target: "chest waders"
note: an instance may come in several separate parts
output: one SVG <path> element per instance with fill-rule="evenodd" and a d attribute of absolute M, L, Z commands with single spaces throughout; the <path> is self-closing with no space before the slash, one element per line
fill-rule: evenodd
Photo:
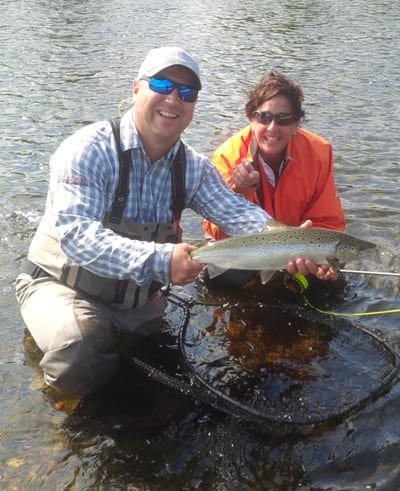
<path fill-rule="evenodd" d="M 118 150 L 119 164 L 119 178 L 116 194 L 111 209 L 105 216 L 103 220 L 103 225 L 118 234 L 133 240 L 152 241 L 159 243 L 177 243 L 181 241 L 182 233 L 179 223 L 185 200 L 185 174 L 186 162 L 184 145 L 181 143 L 171 167 L 172 201 L 172 209 L 174 217 L 174 223 L 151 223 L 139 224 L 123 216 L 129 192 L 129 183 L 131 160 L 131 154 L 130 150 L 122 152 L 120 144 L 120 118 L 114 118 L 109 120 L 112 127 Z M 140 286 L 131 279 L 113 279 L 100 276 L 74 263 L 64 260 L 58 271 L 48 268 L 64 284 L 92 296 L 99 298 L 103 301 L 121 309 L 129 309 L 143 306 L 153 294 L 161 288 L 161 283 L 153 281 L 144 286 Z M 27 266 L 23 269 L 34 278 L 51 275 L 33 262 L 28 262 Z M 53 253 L 53 258 L 57 256 L 56 246 L 62 252 L 57 240 L 57 246 L 53 238 L 51 247 L 48 247 L 50 233 L 42 244 L 40 256 L 48 256 L 46 250 Z M 49 262 L 38 260 L 43 266 Z"/>

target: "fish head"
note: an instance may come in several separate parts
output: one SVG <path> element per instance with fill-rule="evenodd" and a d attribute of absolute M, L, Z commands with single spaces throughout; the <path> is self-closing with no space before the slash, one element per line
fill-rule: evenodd
<path fill-rule="evenodd" d="M 359 257 L 362 252 L 373 250 L 377 248 L 376 244 L 345 234 L 341 234 L 342 236 L 338 241 L 336 245 L 336 254 L 337 258 L 341 261 L 348 261 Z"/>

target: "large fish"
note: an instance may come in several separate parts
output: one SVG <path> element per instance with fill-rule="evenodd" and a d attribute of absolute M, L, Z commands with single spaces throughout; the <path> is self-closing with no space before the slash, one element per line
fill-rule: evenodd
<path fill-rule="evenodd" d="M 359 257 L 362 251 L 376 248 L 375 244 L 357 238 L 348 234 L 327 229 L 280 226 L 268 227 L 263 232 L 236 237 L 233 237 L 210 243 L 195 250 L 191 253 L 192 258 L 200 263 L 207 264 L 210 276 L 216 276 L 225 270 L 232 269 L 253 270 L 262 272 L 261 277 L 265 283 L 275 270 L 285 269 L 289 261 L 298 258 L 310 259 L 319 264 L 328 263 L 335 268 L 339 268 L 340 263 L 345 263 Z"/>

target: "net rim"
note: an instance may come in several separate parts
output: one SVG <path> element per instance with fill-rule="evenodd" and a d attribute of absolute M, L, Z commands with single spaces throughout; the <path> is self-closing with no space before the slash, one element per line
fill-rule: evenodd
<path fill-rule="evenodd" d="M 351 328 L 374 340 L 387 355 L 388 367 L 391 363 L 391 368 L 383 379 L 378 382 L 376 386 L 365 395 L 358 398 L 354 403 L 343 409 L 325 413 L 321 416 L 315 416 L 307 418 L 298 418 L 286 415 L 276 416 L 262 412 L 250 406 L 243 404 L 217 389 L 204 379 L 193 367 L 188 357 L 185 347 L 185 341 L 190 319 L 189 305 L 215 306 L 215 304 L 204 303 L 192 299 L 188 304 L 186 299 L 181 299 L 178 294 L 168 298 L 173 303 L 186 310 L 185 315 L 185 320 L 179 330 L 178 337 L 178 349 L 185 367 L 189 374 L 191 384 L 196 386 L 197 392 L 205 389 L 208 396 L 201 399 L 209 399 L 208 403 L 214 407 L 227 413 L 262 425 L 267 423 L 282 424 L 297 426 L 306 426 L 324 423 L 345 417 L 359 410 L 375 398 L 390 388 L 400 370 L 400 358 L 396 351 L 389 346 L 383 339 L 356 323 L 345 320 L 346 328 Z M 322 314 L 297 305 L 285 304 L 274 305 L 257 302 L 255 303 L 240 303 L 241 308 L 251 307 L 266 308 L 284 313 L 302 312 L 308 314 L 302 318 L 311 316 L 321 318 Z M 223 304 L 229 307 L 237 307 L 239 304 Z M 332 316 L 324 315 L 328 317 L 332 320 Z"/>

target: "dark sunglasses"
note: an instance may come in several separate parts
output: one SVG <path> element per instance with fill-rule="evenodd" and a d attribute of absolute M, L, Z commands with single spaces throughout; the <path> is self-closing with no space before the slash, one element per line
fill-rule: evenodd
<path fill-rule="evenodd" d="M 147 77 L 143 79 L 148 81 L 150 89 L 155 92 L 159 94 L 167 95 L 172 93 L 175 88 L 179 89 L 178 90 L 179 96 L 182 101 L 190 103 L 194 103 L 197 99 L 199 90 L 188 85 L 184 84 L 180 84 L 166 78 Z"/>
<path fill-rule="evenodd" d="M 287 126 L 299 120 L 294 114 L 290 113 L 285 113 L 285 112 L 274 114 L 268 111 L 254 111 L 252 114 L 260 123 L 269 125 L 274 119 L 279 126 Z"/>

